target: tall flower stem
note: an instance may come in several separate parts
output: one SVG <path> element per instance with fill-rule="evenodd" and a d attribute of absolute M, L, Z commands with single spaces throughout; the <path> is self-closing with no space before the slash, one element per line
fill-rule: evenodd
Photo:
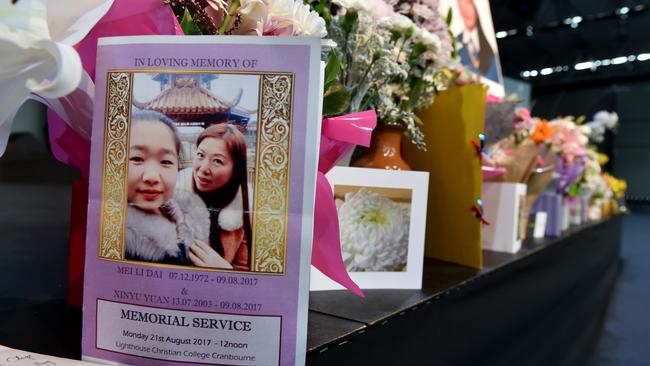
<path fill-rule="evenodd" d="M 362 85 L 363 85 L 370 71 L 375 63 L 378 59 L 378 57 L 374 57 L 374 54 L 371 62 L 366 69 L 362 77 L 355 87 L 355 91 Z"/>
<path fill-rule="evenodd" d="M 240 5 L 240 0 L 233 0 L 227 11 L 226 15 L 222 24 L 218 31 L 219 36 L 220 35 L 224 35 L 225 33 L 229 28 L 234 20 L 233 14 L 234 15 L 238 9 Z"/>

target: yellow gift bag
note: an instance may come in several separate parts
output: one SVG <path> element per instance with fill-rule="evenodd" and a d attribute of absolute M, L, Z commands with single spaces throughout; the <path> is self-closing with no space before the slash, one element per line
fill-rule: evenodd
<path fill-rule="evenodd" d="M 482 269 L 481 223 L 471 210 L 481 196 L 482 186 L 481 168 L 477 153 L 471 141 L 478 140 L 478 135 L 483 132 L 486 100 L 486 88 L 478 83 L 464 86 L 451 89 L 438 93 L 432 106 L 418 114 L 423 122 L 422 130 L 426 136 L 427 152 L 419 151 L 413 144 L 404 143 L 404 157 L 414 170 L 428 171 L 430 173 L 427 218 L 425 256 Z"/>

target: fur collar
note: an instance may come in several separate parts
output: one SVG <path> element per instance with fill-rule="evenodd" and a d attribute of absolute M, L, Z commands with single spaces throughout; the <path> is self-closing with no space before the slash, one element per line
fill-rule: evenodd
<path fill-rule="evenodd" d="M 221 229 L 227 231 L 233 231 L 242 228 L 243 224 L 243 198 L 240 186 L 236 195 L 233 199 L 228 205 L 223 208 L 219 214 L 218 222 Z"/>
<path fill-rule="evenodd" d="M 163 215 L 153 214 L 143 211 L 133 206 L 127 206 L 126 215 L 126 230 L 125 234 L 126 252 L 128 256 L 154 262 L 161 261 L 165 256 L 176 257 L 180 254 L 179 242 L 187 248 L 196 239 L 208 242 L 210 222 L 208 210 L 202 200 L 194 193 L 182 190 L 176 190 L 172 199 L 161 208 Z"/>

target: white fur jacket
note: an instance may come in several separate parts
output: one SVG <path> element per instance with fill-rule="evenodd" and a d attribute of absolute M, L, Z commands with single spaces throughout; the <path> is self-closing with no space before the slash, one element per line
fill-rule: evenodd
<path fill-rule="evenodd" d="M 149 213 L 132 206 L 127 206 L 125 239 L 126 247 L 126 259 L 161 263 L 180 264 L 190 264 L 187 251 L 189 246 L 196 239 L 208 242 L 210 226 L 210 218 L 209 213 L 202 199 L 197 194 L 176 188 L 173 198 L 160 208 L 163 216 Z"/>

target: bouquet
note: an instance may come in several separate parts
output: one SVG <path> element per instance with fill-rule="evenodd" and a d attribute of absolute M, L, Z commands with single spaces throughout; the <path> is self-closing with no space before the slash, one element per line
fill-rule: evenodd
<path fill-rule="evenodd" d="M 171 6 L 179 21 L 186 35 L 246 35 L 269 36 L 317 36 L 322 38 L 327 35 L 324 20 L 300 0 L 161 0 Z"/>
<path fill-rule="evenodd" d="M 336 45 L 329 54 L 326 75 L 324 115 L 360 111 L 370 108 L 375 110 L 382 123 L 403 128 L 406 136 L 420 149 L 426 149 L 423 134 L 418 126 L 422 123 L 414 112 L 430 105 L 437 90 L 446 86 L 443 69 L 452 65 L 456 57 L 453 42 L 445 22 L 440 18 L 435 10 L 420 3 L 398 2 L 393 4 L 378 0 L 369 1 L 333 0 L 332 2 L 324 1 L 311 4 L 326 18 L 328 34 Z"/>

